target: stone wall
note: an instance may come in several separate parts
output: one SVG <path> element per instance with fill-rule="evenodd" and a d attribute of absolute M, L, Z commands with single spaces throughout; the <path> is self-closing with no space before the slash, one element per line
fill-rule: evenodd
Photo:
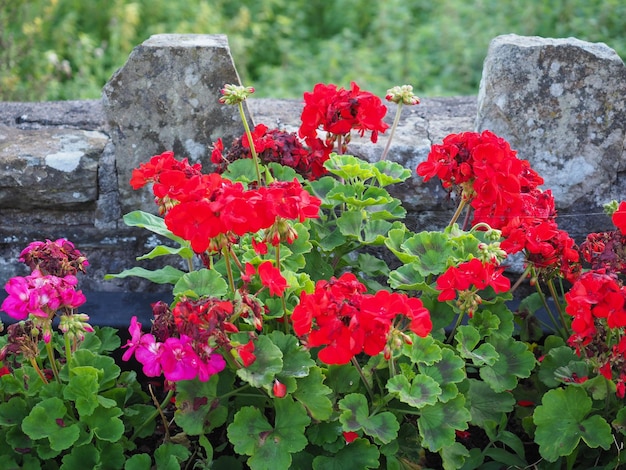
<path fill-rule="evenodd" d="M 149 190 L 133 192 L 128 184 L 131 169 L 157 153 L 173 148 L 178 156 L 207 163 L 210 143 L 220 136 L 227 142 L 242 131 L 233 107 L 215 106 L 221 85 L 238 81 L 225 36 L 159 35 L 140 45 L 106 86 L 101 100 L 36 103 L 0 102 L 0 286 L 12 275 L 25 274 L 17 260 L 20 250 L 34 239 L 69 237 L 87 256 L 91 265 L 81 284 L 85 291 L 124 291 L 147 292 L 159 289 L 139 279 L 104 281 L 102 276 L 134 266 L 136 257 L 148 251 L 157 240 L 144 232 L 124 226 L 121 215 L 136 208 L 152 209 Z M 495 39 L 488 55 L 478 96 L 442 98 L 422 97 L 422 104 L 404 110 L 389 157 L 414 170 L 426 157 L 431 146 L 449 134 L 489 128 L 508 139 L 522 157 L 530 160 L 546 180 L 545 189 L 554 185 L 560 225 L 580 241 L 589 232 L 610 228 L 610 220 L 602 214 L 601 204 L 613 198 L 626 198 L 625 110 L 624 105 L 626 74 L 623 62 L 606 45 L 591 45 L 575 40 L 545 40 L 508 35 Z M 409 211 L 406 223 L 413 229 L 430 229 L 444 227 L 455 205 L 436 183 L 423 184 L 417 176 L 394 189 Z M 254 122 L 294 130 L 299 126 L 300 100 L 249 99 L 247 112 Z M 374 161 L 385 146 L 385 135 L 375 145 L 355 137 L 349 152 Z M 516 73 L 516 60 L 524 62 L 523 74 Z M 393 119 L 395 108 L 389 105 L 388 120 Z"/>

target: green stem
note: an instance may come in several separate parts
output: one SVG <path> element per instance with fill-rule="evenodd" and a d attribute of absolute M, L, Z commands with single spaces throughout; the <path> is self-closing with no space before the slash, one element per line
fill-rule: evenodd
<path fill-rule="evenodd" d="M 524 271 L 517 280 L 514 284 L 509 291 L 512 294 L 521 284 L 528 276 L 530 274 L 532 267 L 531 265 L 528 265 Z"/>
<path fill-rule="evenodd" d="M 373 403 L 375 399 L 373 391 L 364 374 L 363 371 L 355 357 L 352 357 L 351 362 L 352 360 L 352 363 L 355 367 L 359 374 L 371 400 L 372 400 Z"/>
<path fill-rule="evenodd" d="M 467 203 L 467 200 L 463 199 L 462 198 L 454 214 L 453 215 L 451 220 L 448 225 L 449 227 L 456 223 Z"/>
<path fill-rule="evenodd" d="M 401 101 L 397 106 L 396 113 L 394 119 L 386 145 L 379 161 L 384 161 L 386 158 L 390 148 L 391 142 L 393 139 L 395 132 L 400 120 L 401 112 L 403 105 Z"/>
<path fill-rule="evenodd" d="M 567 331 L 567 324 L 562 305 L 561 304 L 560 299 L 557 293 L 552 278 L 547 281 L 548 288 L 552 297 L 553 297 L 562 326 L 564 331 Z"/>
<path fill-rule="evenodd" d="M 230 253 L 227 247 L 223 247 L 222 251 L 225 261 L 227 275 L 231 292 L 235 292 L 234 278 L 233 275 L 231 263 L 230 258 Z"/>
<path fill-rule="evenodd" d="M 58 370 L 56 363 L 54 351 L 51 340 L 50 342 L 45 343 L 45 345 L 52 371 L 54 376 L 58 383 L 60 380 Z"/>
<path fill-rule="evenodd" d="M 259 164 L 259 160 L 252 137 L 251 131 L 246 118 L 242 102 L 238 102 L 238 108 L 249 144 L 250 149 L 253 159 L 255 166 L 257 177 L 258 182 L 260 186 L 263 185 L 263 181 L 261 175 Z"/>
<path fill-rule="evenodd" d="M 64 335 L 65 349 L 66 359 L 66 363 L 69 369 L 71 361 L 72 357 L 72 350 L 71 339 L 66 335 L 68 334 Z"/>
<path fill-rule="evenodd" d="M 286 300 L 284 294 L 280 296 L 283 310 L 283 319 L 285 334 L 289 335 L 289 321 L 287 309 Z M 276 259 L 276 266 L 281 272 L 282 270 L 280 254 L 280 244 L 275 246 Z"/>
<path fill-rule="evenodd" d="M 30 362 L 32 366 L 35 370 L 38 375 L 44 383 L 44 384 L 48 384 L 49 383 L 36 361 L 35 358 L 30 358 Z"/>
<path fill-rule="evenodd" d="M 134 442 L 138 435 L 141 431 L 146 425 L 154 420 L 157 416 L 162 415 L 162 409 L 167 406 L 169 402 L 174 394 L 174 390 L 169 390 L 165 398 L 160 404 L 156 403 L 157 407 L 150 415 L 147 419 L 145 419 L 139 427 L 135 428 L 135 431 L 131 437 L 129 441 Z"/>
<path fill-rule="evenodd" d="M 464 312 L 459 312 L 455 323 L 446 341 L 447 344 L 450 344 L 455 335 L 457 330 L 461 323 L 465 315 Z"/>
<path fill-rule="evenodd" d="M 556 332 L 558 332 L 563 338 L 567 340 L 567 336 L 563 330 L 559 327 L 559 323 L 556 319 L 547 301 L 546 297 L 541 288 L 540 284 L 537 279 L 536 285 L 535 283 L 536 290 L 544 307 L 552 322 L 554 326 Z M 538 278 L 533 268 L 533 272 L 532 277 Z"/>
<path fill-rule="evenodd" d="M 250 388 L 250 384 L 246 384 L 236 389 L 230 391 L 216 398 L 220 401 L 224 400 L 239 393 L 240 392 Z"/>

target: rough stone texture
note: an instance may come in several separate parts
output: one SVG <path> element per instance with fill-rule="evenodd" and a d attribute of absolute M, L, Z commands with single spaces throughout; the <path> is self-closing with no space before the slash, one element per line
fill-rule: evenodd
<path fill-rule="evenodd" d="M 143 230 L 126 227 L 120 217 L 129 210 L 154 208 L 149 189 L 133 192 L 129 187 L 130 171 L 156 153 L 172 149 L 179 155 L 208 162 L 208 146 L 219 136 L 226 144 L 243 133 L 236 108 L 215 103 L 221 86 L 237 80 L 224 37 L 169 36 L 140 45 L 124 68 L 112 78 L 102 100 L 37 103 L 0 103 L 0 134 L 8 136 L 0 140 L 0 288 L 11 276 L 25 274 L 25 268 L 16 261 L 21 250 L 32 240 L 70 238 L 92 263 L 80 286 L 86 291 L 148 293 L 168 290 L 168 286 L 156 286 L 137 278 L 103 281 L 104 274 L 120 272 L 137 264 L 135 258 L 151 250 L 158 239 Z M 546 44 L 544 48 L 504 44 L 510 53 L 509 61 L 521 56 L 521 80 L 536 84 L 536 95 L 543 89 L 544 99 L 532 101 L 513 82 L 488 109 L 486 98 L 505 76 L 503 67 L 500 78 L 493 75 L 495 64 L 485 68 L 492 81 L 484 81 L 478 123 L 509 139 L 522 158 L 528 158 L 546 179 L 545 188 L 556 188 L 559 224 L 579 241 L 589 232 L 611 228 L 611 221 L 595 206 L 610 197 L 624 199 L 623 175 L 624 122 L 624 76 L 612 53 L 602 46 L 575 48 L 581 42 L 568 40 L 568 53 L 560 52 L 561 41 Z M 439 143 L 447 134 L 476 130 L 477 97 L 423 98 L 421 105 L 405 108 L 388 158 L 412 170 L 425 159 L 432 144 Z M 447 223 L 455 205 L 435 181 L 425 184 L 415 174 L 409 181 L 392 189 L 409 211 L 406 222 L 414 230 L 439 229 Z M 300 125 L 301 100 L 249 99 L 248 107 L 256 122 L 293 131 Z M 44 165 L 46 155 L 67 152 L 69 143 L 90 142 L 95 152 L 84 149 L 87 187 L 81 186 L 83 177 Z M 580 78 L 581 90 L 574 92 L 575 73 L 589 72 L 600 67 L 609 67 L 611 75 L 601 79 L 622 94 L 618 98 L 606 95 L 603 103 L 595 79 Z M 388 136 L 380 135 L 377 145 L 354 135 L 349 152 L 374 162 L 384 147 Z M 74 193 L 74 183 L 86 196 L 79 202 L 72 197 L 62 205 L 60 196 L 37 190 L 43 183 L 35 178 L 35 170 L 67 195 Z M 565 187 L 577 172 L 586 168 L 575 158 L 589 158 L 596 171 L 584 179 L 600 178 L 594 186 L 585 181 Z M 1 150 L 19 142 L 19 148 L 9 155 L 19 155 L 10 172 L 3 170 L 10 159 Z M 552 122 L 576 114 L 570 129 Z M 552 73 L 547 57 L 558 57 L 552 63 L 561 63 L 558 74 Z M 164 260 L 140 262 L 143 267 L 159 267 Z M 390 104 L 387 119 L 391 124 L 396 108 Z M 554 148 L 576 149 L 568 154 L 556 154 Z M 519 104 L 517 109 L 501 108 L 502 102 Z M 203 145 L 186 147 L 187 138 Z M 598 141 L 603 134 L 610 136 L 604 145 Z M 597 110 L 608 102 L 605 114 Z M 551 160 L 556 157 L 563 158 L 561 165 Z M 104 310 L 119 308 L 112 302 Z M 84 171 L 81 159 L 76 171 Z M 178 59 L 187 66 L 173 65 Z M 580 143 L 593 132 L 588 143 Z M 583 193 L 590 190 L 589 203 Z M 602 159 L 596 159 L 596 152 L 602 152 Z M 156 46 L 165 43 L 163 52 Z M 535 57 L 535 68 L 529 68 Z M 622 89 L 616 82 L 621 77 Z"/>
<path fill-rule="evenodd" d="M 604 217 L 600 214 L 602 205 L 612 199 L 624 199 L 626 191 L 626 67 L 615 51 L 604 44 L 584 42 L 574 38 L 558 39 L 505 35 L 495 38 L 491 43 L 485 61 L 478 99 L 477 130 L 489 129 L 508 140 L 520 157 L 529 160 L 531 164 L 545 179 L 545 188 L 550 188 L 554 194 L 557 207 L 565 219 L 577 227 L 575 232 L 583 232 L 595 223 L 596 229 Z"/>
<path fill-rule="evenodd" d="M 108 140 L 108 136 L 100 132 L 68 129 L 23 130 L 0 125 L 0 204 L 5 208 L 17 208 L 22 209 L 43 208 L 74 207 L 95 202 L 98 194 L 97 172 L 99 159 Z"/>
<path fill-rule="evenodd" d="M 210 146 L 220 136 L 228 142 L 244 133 L 237 107 L 219 104 L 220 89 L 227 83 L 239 84 L 240 81 L 231 57 L 226 35 L 182 35 L 162 34 L 151 37 L 133 50 L 124 66 L 114 74 L 103 90 L 103 105 L 115 150 L 122 211 L 127 212 L 138 208 L 153 212 L 155 208 L 152 198 L 147 192 L 135 192 L 126 184 L 130 179 L 132 170 L 153 156 L 167 150 L 173 150 L 178 157 L 188 157 L 190 161 L 208 163 L 210 159 Z"/>

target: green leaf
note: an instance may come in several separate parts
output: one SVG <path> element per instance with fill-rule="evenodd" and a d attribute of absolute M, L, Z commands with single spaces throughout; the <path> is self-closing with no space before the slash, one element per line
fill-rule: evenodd
<path fill-rule="evenodd" d="M 279 330 L 275 330 L 267 335 L 280 350 L 282 354 L 283 362 L 280 376 L 285 377 L 294 377 L 299 378 L 306 377 L 309 373 L 309 368 L 316 366 L 315 362 L 311 357 L 310 352 L 302 347 L 295 336 L 286 334 Z"/>
<path fill-rule="evenodd" d="M 480 369 L 480 376 L 494 391 L 499 392 L 515 389 L 518 379 L 529 377 L 537 362 L 532 352 L 528 350 L 526 344 L 515 340 L 510 337 L 502 337 L 498 335 L 489 339 L 489 341 L 494 347 L 499 356 L 496 362 L 492 365 L 486 365 Z"/>
<path fill-rule="evenodd" d="M 445 272 L 448 266 L 448 259 L 456 255 L 455 245 L 450 242 L 449 238 L 446 234 L 439 232 L 420 232 L 405 241 L 401 248 L 406 252 L 415 257 L 415 259 L 412 264 L 414 269 L 423 276 L 427 276 L 430 274 L 439 274 Z"/>
<path fill-rule="evenodd" d="M 334 391 L 332 389 L 323 384 L 324 378 L 321 370 L 317 367 L 313 367 L 309 369 L 309 374 L 305 377 L 297 380 L 297 390 L 293 393 L 293 397 L 298 401 L 303 404 L 313 418 L 319 421 L 323 421 L 329 419 L 332 414 L 333 409 L 331 400 L 327 396 Z"/>
<path fill-rule="evenodd" d="M 384 275 L 388 275 L 389 269 L 386 262 L 372 255 L 365 253 L 359 253 L 358 258 L 358 266 L 361 271 L 366 274 L 373 276 Z"/>
<path fill-rule="evenodd" d="M 178 296 L 182 295 L 199 297 L 215 297 L 219 298 L 226 295 L 228 291 L 228 287 L 227 283 L 217 271 L 204 268 L 184 274 L 176 283 L 173 289 L 173 295 Z"/>
<path fill-rule="evenodd" d="M 82 417 L 81 415 L 81 422 L 85 423 L 94 434 L 101 440 L 112 442 L 117 442 L 122 436 L 124 432 L 124 424 L 119 417 L 123 414 L 122 410 L 116 407 L 106 408 L 100 406 L 94 410 L 94 412 L 88 416 Z"/>
<path fill-rule="evenodd" d="M 467 401 L 472 418 L 472 423 L 480 427 L 484 426 L 486 421 L 492 421 L 499 422 L 503 414 L 511 412 L 515 404 L 515 397 L 509 392 L 495 392 L 487 383 L 474 379 L 469 379 L 469 391 L 466 393 Z"/>
<path fill-rule="evenodd" d="M 423 291 L 428 290 L 434 291 L 428 284 L 424 276 L 417 271 L 417 266 L 412 263 L 410 263 L 399 267 L 399 268 L 390 272 L 388 282 L 393 289 L 405 290 L 409 291 L 414 290 L 419 290 Z"/>
<path fill-rule="evenodd" d="M 127 226 L 134 227 L 144 228 L 157 234 L 163 236 L 176 242 L 183 246 L 189 246 L 188 242 L 182 238 L 175 235 L 166 227 L 164 219 L 155 215 L 142 211 L 138 210 L 129 213 L 123 216 L 123 220 Z"/>
<path fill-rule="evenodd" d="M 146 279 L 158 284 L 174 284 L 186 273 L 171 266 L 163 266 L 165 267 L 155 270 L 150 270 L 140 267 L 134 267 L 116 274 L 107 274 L 103 277 L 106 279 L 123 278 L 135 276 Z"/>
<path fill-rule="evenodd" d="M 236 181 L 244 183 L 249 183 L 258 180 L 257 176 L 256 167 L 253 158 L 243 158 L 234 161 L 229 164 L 226 170 L 222 175 L 223 177 L 232 181 Z M 264 169 L 262 165 L 260 165 L 261 174 L 263 174 Z"/>
<path fill-rule="evenodd" d="M 556 370 L 563 367 L 567 367 L 571 363 L 581 361 L 570 346 L 560 346 L 549 350 L 541 362 L 538 374 L 538 378 L 547 386 L 553 388 L 558 386 L 561 382 L 556 378 L 555 374 Z"/>
<path fill-rule="evenodd" d="M 235 453 L 249 455 L 248 464 L 252 470 L 274 470 L 289 469 L 292 460 L 291 454 L 302 450 L 308 442 L 304 434 L 304 429 L 311 422 L 304 407 L 288 396 L 281 399 L 274 399 L 274 405 L 276 413 L 274 428 L 256 407 L 243 407 L 236 413 L 233 421 L 227 428 L 228 439 L 234 444 Z"/>
<path fill-rule="evenodd" d="M 15 426 L 21 424 L 23 420 L 29 413 L 29 408 L 24 400 L 21 397 L 15 396 L 9 400 L 0 404 L 0 426 Z"/>
<path fill-rule="evenodd" d="M 354 179 L 363 181 L 375 177 L 377 172 L 370 163 L 351 155 L 340 155 L 333 152 L 324 164 L 325 168 L 331 173 L 345 180 L 354 180 Z"/>
<path fill-rule="evenodd" d="M 283 356 L 281 351 L 272 341 L 268 336 L 259 336 L 255 341 L 255 351 L 256 359 L 249 367 L 238 369 L 236 374 L 242 379 L 249 383 L 254 387 L 270 387 L 274 379 L 275 375 L 281 372 L 283 367 Z"/>
<path fill-rule="evenodd" d="M 105 390 L 113 386 L 120 375 L 121 369 L 116 364 L 114 358 L 96 354 L 88 350 L 80 349 L 73 354 L 69 367 L 64 367 L 59 374 L 68 381 L 67 372 L 74 368 L 85 366 L 94 368 L 99 370 L 99 390 Z"/>
<path fill-rule="evenodd" d="M 361 381 L 359 373 L 353 365 L 349 364 L 344 365 L 332 365 L 328 367 L 326 374 L 327 385 L 337 394 L 342 394 L 354 392 L 359 388 Z"/>
<path fill-rule="evenodd" d="M 51 449 L 57 451 L 61 451 L 70 448 L 79 437 L 80 432 L 79 425 L 70 423 L 65 404 L 60 398 L 52 397 L 46 399 L 35 405 L 27 417 L 25 417 L 22 423 L 22 431 L 32 439 L 48 439 Z"/>
<path fill-rule="evenodd" d="M 468 457 L 470 457 L 470 453 L 467 448 L 461 444 L 456 442 L 451 445 L 444 447 L 440 452 L 442 459 L 443 469 L 455 469 L 462 468 Z"/>
<path fill-rule="evenodd" d="M 384 187 L 393 184 L 402 182 L 411 177 L 412 171 L 398 163 L 386 160 L 382 161 L 377 161 L 372 165 L 375 173 L 375 176 L 380 186 Z"/>
<path fill-rule="evenodd" d="M 592 407 L 592 401 L 583 389 L 576 387 L 567 387 L 548 391 L 543 395 L 542 404 L 535 409 L 533 420 L 537 427 L 535 433 L 535 440 L 539 445 L 539 451 L 542 457 L 551 462 L 555 462 L 559 457 L 571 454 L 578 445 L 581 438 L 591 448 L 601 447 L 607 451 L 613 443 L 610 425 L 600 415 L 594 415 L 587 417 Z"/>
<path fill-rule="evenodd" d="M 189 259 L 193 258 L 194 254 L 193 250 L 187 246 L 177 247 L 172 247 L 164 245 L 159 245 L 154 248 L 148 253 L 144 255 L 137 257 L 137 261 L 149 259 L 154 259 L 162 256 L 177 255 L 184 259 Z"/>
<path fill-rule="evenodd" d="M 389 443 L 397 437 L 399 428 L 399 424 L 395 416 L 389 412 L 385 412 L 369 415 L 368 405 L 367 400 L 364 395 L 353 393 L 346 396 L 338 402 L 339 408 L 343 411 L 339 417 L 339 421 L 342 423 L 344 431 L 357 431 L 362 429 L 367 434 L 376 438 L 384 443 Z"/>
<path fill-rule="evenodd" d="M 405 344 L 403 347 L 403 354 L 408 357 L 409 357 L 412 363 L 417 364 L 431 365 L 441 360 L 443 355 L 441 346 L 430 336 L 422 337 L 413 334 L 411 337 L 413 343 L 410 345 Z"/>
<path fill-rule="evenodd" d="M 418 367 L 421 373 L 430 376 L 438 383 L 441 388 L 442 392 L 439 397 L 440 401 L 445 402 L 454 397 L 458 393 L 458 389 L 455 384 L 462 381 L 466 378 L 465 365 L 463 359 L 458 356 L 451 349 L 442 349 L 442 356 L 441 360 L 431 365 L 420 364 Z"/>
<path fill-rule="evenodd" d="M 379 468 L 380 464 L 379 460 L 380 454 L 376 446 L 372 445 L 368 440 L 359 438 L 335 453 L 331 457 L 320 455 L 316 456 L 313 461 L 313 470 L 337 470 L 358 469 Z"/>
<path fill-rule="evenodd" d="M 333 207 L 337 204 L 329 200 L 327 196 L 337 186 L 341 184 L 338 180 L 333 177 L 329 176 L 325 176 L 309 183 L 314 196 L 315 196 L 322 200 L 322 207 Z"/>
<path fill-rule="evenodd" d="M 180 426 L 187 435 L 203 435 L 224 424 L 227 418 L 228 412 L 227 408 L 217 400 L 217 387 L 219 379 L 219 374 L 214 374 L 207 382 L 202 382 L 196 379 L 192 380 L 186 380 L 178 382 L 176 390 L 176 405 L 175 418 L 176 424 Z"/>
<path fill-rule="evenodd" d="M 124 465 L 124 470 L 150 470 L 152 465 L 152 458 L 147 454 L 143 453 L 141 454 L 135 454 L 128 458 Z"/>
<path fill-rule="evenodd" d="M 182 466 L 181 464 L 189 458 L 190 452 L 187 448 L 180 444 L 176 444 L 168 442 L 159 446 L 154 453 L 157 470 L 180 470 Z"/>
<path fill-rule="evenodd" d="M 493 345 L 486 343 L 481 344 L 479 347 L 476 347 L 480 340 L 480 333 L 472 326 L 466 325 L 462 325 L 458 327 L 455 337 L 457 344 L 456 348 L 464 359 L 471 359 L 474 365 L 480 366 L 485 364 L 492 365 L 498 360 L 498 355 Z"/>
<path fill-rule="evenodd" d="M 389 231 L 385 244 L 390 251 L 395 254 L 398 259 L 404 264 L 410 263 L 417 260 L 417 256 L 404 251 L 403 245 L 408 238 L 413 235 L 412 232 L 408 231 L 405 226 L 400 228 L 394 229 Z"/>
<path fill-rule="evenodd" d="M 441 393 L 441 389 L 438 383 L 431 377 L 422 374 L 417 376 L 409 383 L 408 379 L 403 375 L 397 375 L 389 379 L 386 386 L 389 392 L 397 395 L 399 400 L 412 406 L 419 409 L 426 405 L 432 405 L 437 402 L 438 398 Z"/>
<path fill-rule="evenodd" d="M 455 441 L 455 430 L 464 430 L 468 428 L 468 423 L 471 418 L 470 412 L 465 406 L 465 399 L 461 394 L 455 398 L 450 400 L 445 403 L 439 402 L 433 405 L 429 405 L 422 408 L 420 417 L 418 419 L 418 428 L 423 441 L 424 446 L 434 452 L 436 452 L 447 446 L 453 445 Z"/>
<path fill-rule="evenodd" d="M 69 382 L 64 389 L 63 394 L 64 398 L 75 402 L 76 408 L 81 417 L 90 415 L 98 406 L 97 393 L 99 389 L 99 377 L 103 373 L 92 366 L 79 366 L 71 369 Z"/>
<path fill-rule="evenodd" d="M 79 446 L 73 447 L 70 453 L 62 458 L 63 466 L 65 468 L 73 469 L 84 468 L 96 468 L 100 461 L 101 460 L 99 451 L 93 445 L 83 445 Z"/>
<path fill-rule="evenodd" d="M 271 162 L 266 165 L 269 170 L 274 178 L 280 181 L 288 181 L 290 182 L 296 179 L 302 182 L 303 180 L 302 176 L 297 173 L 294 169 L 288 166 L 275 162 Z"/>

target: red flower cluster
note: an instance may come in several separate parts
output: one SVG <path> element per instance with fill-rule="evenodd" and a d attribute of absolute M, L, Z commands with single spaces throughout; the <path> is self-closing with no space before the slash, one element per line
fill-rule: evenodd
<path fill-rule="evenodd" d="M 437 287 L 441 292 L 438 297 L 438 301 L 446 301 L 455 299 L 458 291 L 459 295 L 460 307 L 471 316 L 476 309 L 478 305 L 482 300 L 475 291 L 469 291 L 472 286 L 477 290 L 482 290 L 488 287 L 492 287 L 495 293 L 500 293 L 508 291 L 510 287 L 510 280 L 503 275 L 504 268 L 495 265 L 489 262 L 484 262 L 477 258 L 451 267 L 437 279 Z"/>
<path fill-rule="evenodd" d="M 610 272 L 623 275 L 626 274 L 626 201 L 622 201 L 612 216 L 613 223 L 617 227 L 614 231 L 595 233 L 589 234 L 584 242 L 580 245 L 580 251 L 584 259 L 590 264 L 592 269 L 605 269 Z"/>
<path fill-rule="evenodd" d="M 344 145 L 350 140 L 349 135 L 352 130 L 356 130 L 362 137 L 366 131 L 371 131 L 371 139 L 373 143 L 377 142 L 378 134 L 386 131 L 390 126 L 383 121 L 387 108 L 378 97 L 369 92 L 361 90 L 356 83 L 352 82 L 350 90 L 339 88 L 333 84 L 316 84 L 312 92 L 304 93 L 305 104 L 301 116 L 302 123 L 298 133 L 312 149 L 325 148 L 331 150 L 338 136 L 344 136 Z M 318 137 L 318 130 L 326 131 L 327 135 L 323 143 Z"/>
<path fill-rule="evenodd" d="M 395 327 L 394 322 L 399 314 L 407 319 L 409 329 L 423 338 L 433 329 L 429 313 L 418 298 L 410 298 L 405 295 L 382 290 L 374 294 L 366 294 L 366 288 L 352 273 L 347 273 L 338 278 L 318 281 L 314 293 L 309 294 L 302 292 L 299 303 L 294 310 L 292 317 L 294 330 L 297 335 L 304 338 L 308 347 L 325 346 L 318 352 L 318 358 L 326 364 L 346 364 L 356 355 L 362 352 L 374 356 L 385 350 L 385 356 L 389 358 L 391 342 L 395 347 L 395 337 L 410 342 L 410 338 Z"/>
<path fill-rule="evenodd" d="M 293 168 L 297 173 L 310 180 L 314 180 L 328 173 L 323 165 L 329 154 L 327 153 L 306 149 L 296 134 L 276 129 L 270 129 L 262 124 L 258 124 L 251 133 L 257 155 L 261 163 L 266 164 L 274 162 Z M 245 134 L 233 142 L 228 152 L 224 155 L 224 146 L 222 140 L 218 139 L 215 143 L 211 157 L 211 161 L 216 167 L 218 173 L 223 173 L 231 162 L 245 158 L 253 158 L 247 136 Z"/>
<path fill-rule="evenodd" d="M 149 165 L 143 165 L 138 169 L 134 170 L 131 182 L 137 188 L 151 181 L 154 182 L 153 191 L 157 200 L 162 202 L 160 206 L 166 210 L 165 223 L 174 234 L 191 242 L 192 249 L 197 253 L 204 253 L 207 249 L 216 250 L 221 247 L 221 242 L 215 239 L 223 234 L 229 241 L 235 237 L 269 228 L 285 219 L 304 221 L 307 218 L 317 218 L 321 201 L 304 190 L 299 182 L 295 179 L 291 182 L 274 182 L 267 187 L 246 190 L 241 183 L 234 183 L 216 173 L 202 174 L 198 166 L 189 166 L 185 160 L 176 164 L 170 151 L 152 158 Z M 290 227 L 283 227 L 282 231 L 272 233 L 272 243 L 276 244 L 282 241 L 293 241 L 294 233 L 288 232 Z"/>
<path fill-rule="evenodd" d="M 579 257 L 573 241 L 566 232 L 558 229 L 553 197 L 550 191 L 544 192 L 538 188 L 544 181 L 530 166 L 528 161 L 519 159 L 506 141 L 487 130 L 481 133 L 469 132 L 451 135 L 445 138 L 442 144 L 433 146 L 426 161 L 418 164 L 417 173 L 427 181 L 436 176 L 441 179 L 443 187 L 449 190 L 456 189 L 464 201 L 468 201 L 474 212 L 472 224 L 485 223 L 495 229 L 501 230 L 504 238 L 501 248 L 510 254 L 526 249 L 527 261 L 543 271 L 559 270 L 569 280 L 575 279 L 579 271 Z"/>
<path fill-rule="evenodd" d="M 613 380 L 615 371 L 617 390 L 617 395 L 622 399 L 626 394 L 626 336 L 623 331 L 626 326 L 626 288 L 612 275 L 608 273 L 603 269 L 583 273 L 574 284 L 565 296 L 567 303 L 566 312 L 574 317 L 571 326 L 573 333 L 568 342 L 571 346 L 575 347 L 578 354 L 586 358 L 594 358 L 596 363 L 602 364 L 597 370 L 608 379 Z M 607 348 L 607 340 L 610 336 L 617 340 L 611 349 Z"/>

